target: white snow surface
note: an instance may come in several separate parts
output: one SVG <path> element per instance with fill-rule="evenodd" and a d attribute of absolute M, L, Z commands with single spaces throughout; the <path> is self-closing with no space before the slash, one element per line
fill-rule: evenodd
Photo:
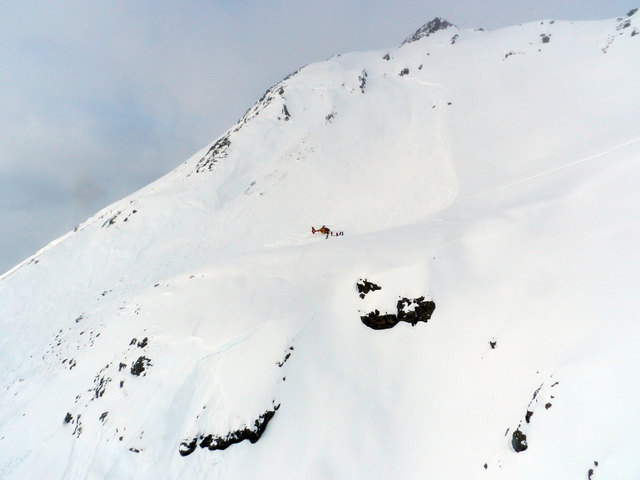
<path fill-rule="evenodd" d="M 446 29 L 396 49 L 342 55 L 305 67 L 273 88 L 228 132 L 211 169 L 201 161 L 215 141 L 157 182 L 108 207 L 0 278 L 0 478 L 5 479 L 561 479 L 639 479 L 640 381 L 640 187 L 640 14 L 596 22 L 539 21 L 494 31 Z M 359 318 L 374 309 L 393 314 L 398 299 L 423 297 L 437 304 L 429 322 L 372 331 Z M 249 427 L 269 410 L 276 412 L 256 444 L 245 440 L 221 451 L 199 447 L 202 438 Z M 360 299 L 355 282 L 365 278 L 383 287 Z M 510 441 L 516 429 L 526 434 L 528 449 L 516 454 Z M 325 224 L 345 235 L 326 239 L 310 231 Z M 178 450 L 196 437 L 199 444 L 185 457 Z M 146 370 L 136 377 L 131 370 L 139 358 Z"/>

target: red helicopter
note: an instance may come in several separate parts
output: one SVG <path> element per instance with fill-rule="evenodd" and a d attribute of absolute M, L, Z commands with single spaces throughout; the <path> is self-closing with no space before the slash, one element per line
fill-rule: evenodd
<path fill-rule="evenodd" d="M 343 236 L 344 233 L 342 231 L 336 232 L 333 231 L 326 226 L 324 224 L 321 228 L 317 229 L 316 228 L 312 226 L 312 234 L 319 233 L 325 235 L 326 235 L 326 239 L 330 236 Z"/>

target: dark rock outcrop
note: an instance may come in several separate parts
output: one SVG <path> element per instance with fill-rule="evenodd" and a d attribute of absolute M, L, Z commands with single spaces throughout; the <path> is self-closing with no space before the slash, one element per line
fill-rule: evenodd
<path fill-rule="evenodd" d="M 377 309 L 361 317 L 362 322 L 368 327 L 376 330 L 387 329 L 394 327 L 399 321 L 397 315 L 391 314 L 387 314 L 381 315 Z"/>
<path fill-rule="evenodd" d="M 254 422 L 253 428 L 246 427 L 230 432 L 224 436 L 220 436 L 212 434 L 200 435 L 193 438 L 189 441 L 183 441 L 180 445 L 179 450 L 180 456 L 187 456 L 194 452 L 198 445 L 202 448 L 206 448 L 210 450 L 224 450 L 234 444 L 239 443 L 245 440 L 249 440 L 252 444 L 257 442 L 263 434 L 268 424 L 274 416 L 280 405 L 276 405 L 273 410 L 268 410 L 257 418 Z"/>
<path fill-rule="evenodd" d="M 405 298 L 401 298 L 397 303 L 397 314 L 382 314 L 377 309 L 361 317 L 361 321 L 368 327 L 376 330 L 387 329 L 391 328 L 401 321 L 407 322 L 414 326 L 419 322 L 427 322 L 431 317 L 435 309 L 435 303 L 432 301 L 427 301 L 423 296 L 412 300 Z M 410 310 L 411 306 L 414 309 Z"/>
<path fill-rule="evenodd" d="M 152 365 L 150 359 L 144 356 L 140 356 L 131 366 L 130 373 L 135 376 L 140 376 L 146 369 L 148 367 Z"/>
<path fill-rule="evenodd" d="M 522 431 L 518 430 L 513 432 L 511 445 L 514 451 L 518 453 L 518 452 L 525 451 L 528 447 L 527 443 L 526 436 Z"/>
<path fill-rule="evenodd" d="M 356 285 L 360 298 L 364 299 L 367 294 L 372 291 L 381 290 L 380 286 L 372 282 L 370 282 L 366 279 L 360 279 Z"/>
<path fill-rule="evenodd" d="M 422 38 L 427 37 L 438 31 L 453 27 L 458 28 L 446 20 L 438 17 L 437 17 L 422 26 L 412 35 L 403 41 L 402 45 L 404 45 L 421 39 Z"/>
<path fill-rule="evenodd" d="M 195 173 L 200 173 L 213 170 L 216 163 L 217 163 L 222 159 L 228 157 L 228 152 L 231 142 L 227 134 L 216 141 L 212 147 L 208 151 L 198 162 L 195 169 Z"/>
<path fill-rule="evenodd" d="M 359 83 L 359 87 L 361 91 L 361 93 L 365 94 L 366 80 L 368 76 L 367 72 L 363 69 L 359 77 L 358 76 Z"/>

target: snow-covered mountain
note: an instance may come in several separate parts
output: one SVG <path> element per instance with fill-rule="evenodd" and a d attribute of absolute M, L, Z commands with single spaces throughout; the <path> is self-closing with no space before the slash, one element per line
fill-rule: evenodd
<path fill-rule="evenodd" d="M 635 402 L 640 394 L 640 248 L 640 15 L 634 10 L 621 18 L 594 22 L 539 21 L 494 31 L 462 30 L 439 18 L 427 23 L 395 49 L 342 55 L 305 67 L 271 88 L 229 131 L 160 180 L 105 209 L 0 277 L 0 478 L 215 479 L 638 479 L 640 472 L 636 438 L 640 417 Z M 338 237 L 311 233 L 326 224 Z"/>

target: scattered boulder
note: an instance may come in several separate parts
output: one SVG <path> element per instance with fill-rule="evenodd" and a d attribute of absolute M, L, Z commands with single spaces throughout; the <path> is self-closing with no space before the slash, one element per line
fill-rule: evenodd
<path fill-rule="evenodd" d="M 370 282 L 366 279 L 361 279 L 357 282 L 356 286 L 359 293 L 360 298 L 364 299 L 367 294 L 372 291 L 381 290 L 380 286 L 372 282 Z"/>
<path fill-rule="evenodd" d="M 194 437 L 191 441 L 188 442 L 184 441 L 180 444 L 179 448 L 179 452 L 181 456 L 187 456 L 191 454 L 196 449 L 197 445 L 198 437 Z"/>
<path fill-rule="evenodd" d="M 364 68 L 358 78 L 359 82 L 359 87 L 361 91 L 361 93 L 365 94 L 366 80 L 368 75 L 365 69 L 364 71 Z M 384 57 L 389 61 L 388 54 Z"/>
<path fill-rule="evenodd" d="M 503 59 L 504 60 L 505 60 L 510 57 L 514 55 L 520 55 L 524 54 L 523 52 L 519 52 L 509 51 L 510 52 L 506 53 Z"/>
<path fill-rule="evenodd" d="M 288 350 L 289 350 L 285 355 L 282 361 L 276 363 L 277 366 L 280 367 L 284 366 L 284 365 L 288 360 L 291 356 L 291 352 L 295 349 L 294 348 L 293 346 L 290 346 Z"/>
<path fill-rule="evenodd" d="M 76 436 L 76 438 L 79 438 L 83 431 L 83 429 L 81 419 L 81 414 L 77 414 L 75 421 L 75 425 L 76 425 L 73 432 L 72 431 L 72 435 Z M 73 421 L 70 423 L 74 423 Z"/>
<path fill-rule="evenodd" d="M 631 20 L 627 19 L 627 20 L 621 22 L 617 25 L 616 30 L 620 30 L 625 29 L 631 26 Z"/>
<path fill-rule="evenodd" d="M 530 423 L 531 417 L 532 417 L 534 412 L 532 411 L 527 410 L 525 417 L 525 421 L 527 424 Z"/>
<path fill-rule="evenodd" d="M 147 368 L 152 365 L 150 359 L 144 356 L 140 356 L 132 365 L 130 371 L 132 375 L 136 376 L 140 376 L 145 370 Z"/>
<path fill-rule="evenodd" d="M 331 123 L 331 122 L 335 117 L 337 114 L 337 112 L 333 111 L 331 112 L 325 116 L 325 120 L 327 123 Z"/>
<path fill-rule="evenodd" d="M 545 383 L 542 383 L 534 392 L 526 410 L 524 418 L 518 425 L 512 436 L 512 441 L 511 441 L 514 451 L 519 452 L 527 449 L 526 435 L 522 430 L 527 430 L 527 427 L 530 423 L 538 405 L 542 403 L 540 397 L 548 396 L 552 399 L 555 397 L 549 393 L 549 389 L 557 386 L 559 382 L 555 382 L 549 387 L 545 387 Z M 548 410 L 552 405 L 549 401 L 545 401 L 544 406 L 545 410 Z"/>
<path fill-rule="evenodd" d="M 412 300 L 405 298 L 400 299 L 397 303 L 398 320 L 407 322 L 414 326 L 421 321 L 426 323 L 430 319 L 432 314 L 435 309 L 435 303 L 431 301 L 425 301 L 425 297 L 422 296 Z M 414 306 L 413 310 L 406 310 Z"/>
<path fill-rule="evenodd" d="M 523 432 L 519 430 L 514 431 L 512 437 L 512 447 L 516 453 L 524 451 L 528 448 L 526 436 Z"/>
<path fill-rule="evenodd" d="M 111 378 L 101 374 L 98 374 L 94 379 L 94 388 L 92 389 L 94 394 L 94 399 L 101 398 L 104 394 L 106 390 L 106 386 L 111 382 Z"/>
<path fill-rule="evenodd" d="M 291 116 L 286 105 L 287 104 L 283 104 L 282 114 L 284 115 L 284 120 L 286 121 L 290 120 Z"/>
<path fill-rule="evenodd" d="M 116 223 L 118 216 L 123 212 L 119 211 L 117 213 L 108 219 L 103 223 L 102 228 L 107 228 Z"/>

